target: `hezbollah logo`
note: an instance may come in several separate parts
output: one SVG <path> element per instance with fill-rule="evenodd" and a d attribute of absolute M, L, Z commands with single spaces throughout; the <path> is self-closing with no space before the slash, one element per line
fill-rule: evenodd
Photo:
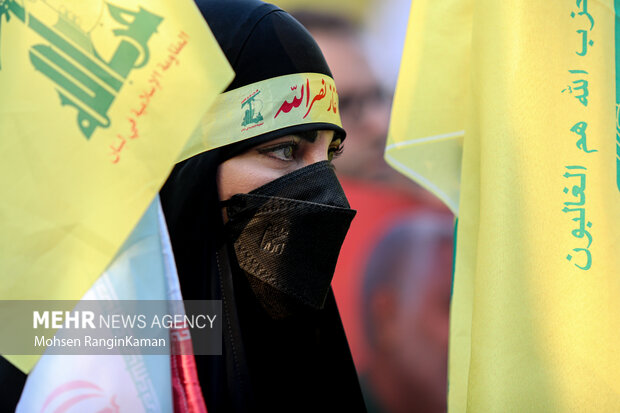
<path fill-rule="evenodd" d="M 256 98 L 261 92 L 257 89 L 242 101 L 241 106 L 242 109 L 245 108 L 244 116 L 241 125 L 242 127 L 246 127 L 242 130 L 244 131 L 257 126 L 261 126 L 263 123 L 263 117 L 260 111 L 260 108 L 258 108 L 258 113 L 256 113 L 257 107 L 256 109 L 255 105 L 260 103 L 262 108 L 262 101 Z"/>
<path fill-rule="evenodd" d="M 16 0 L 0 0 L 0 36 L 3 16 L 7 22 L 14 18 L 36 33 L 47 43 L 33 45 L 29 51 L 30 61 L 35 69 L 55 84 L 61 105 L 70 107 L 77 111 L 77 125 L 85 138 L 89 139 L 97 128 L 108 128 L 111 123 L 107 113 L 132 70 L 145 66 L 149 60 L 148 42 L 164 19 L 140 7 L 137 11 L 128 10 L 102 1 L 74 0 L 70 1 L 46 0 L 30 1 L 27 7 Z M 116 47 L 107 59 L 98 52 L 93 43 L 93 28 L 101 28 L 104 13 L 114 21 L 114 28 L 107 32 L 105 41 L 117 38 Z"/>

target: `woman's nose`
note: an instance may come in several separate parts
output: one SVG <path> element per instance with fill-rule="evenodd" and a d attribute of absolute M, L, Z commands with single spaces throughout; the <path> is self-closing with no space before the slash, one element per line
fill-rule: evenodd
<path fill-rule="evenodd" d="M 328 159 L 328 155 L 327 150 L 323 149 L 318 149 L 320 150 L 313 150 L 309 153 L 307 157 L 304 157 L 304 166 L 307 166 L 311 164 L 327 160 Z"/>

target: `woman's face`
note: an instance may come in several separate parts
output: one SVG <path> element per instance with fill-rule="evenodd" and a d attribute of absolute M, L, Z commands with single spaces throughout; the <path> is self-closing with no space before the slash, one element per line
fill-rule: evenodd
<path fill-rule="evenodd" d="M 217 175 L 217 186 L 220 200 L 226 200 L 236 194 L 249 192 L 265 184 L 296 170 L 320 161 L 329 160 L 338 155 L 342 148 L 340 139 L 334 140 L 334 132 L 330 130 L 322 130 L 301 135 L 289 135 L 263 143 L 222 163 L 218 168 Z"/>

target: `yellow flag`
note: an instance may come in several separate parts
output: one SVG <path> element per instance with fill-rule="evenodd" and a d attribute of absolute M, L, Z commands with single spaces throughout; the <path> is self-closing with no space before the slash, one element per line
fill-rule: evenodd
<path fill-rule="evenodd" d="M 440 6 L 427 1 L 415 1 L 412 5 L 408 30 L 395 97 L 386 151 L 386 160 L 396 169 L 415 180 L 421 185 L 436 195 L 456 214 L 458 207 L 461 153 L 467 107 L 465 101 L 468 91 L 469 38 L 472 24 L 467 18 L 466 0 L 444 0 Z M 433 24 L 441 24 L 442 30 L 434 33 Z"/>
<path fill-rule="evenodd" d="M 416 0 L 412 5 L 409 28 L 395 101 L 386 157 L 397 168 L 420 180 L 459 214 L 451 320 L 449 388 L 449 412 L 620 412 L 620 253 L 620 131 L 617 102 L 620 98 L 618 52 L 620 45 L 620 0 L 523 1 L 465 0 L 444 1 Z"/>
<path fill-rule="evenodd" d="M 0 299 L 79 299 L 103 271 L 162 185 L 185 143 L 207 109 L 232 78 L 233 72 L 192 0 L 111 1 L 89 0 L 1 0 L 0 5 L 0 152 L 3 156 L 0 168 Z"/>

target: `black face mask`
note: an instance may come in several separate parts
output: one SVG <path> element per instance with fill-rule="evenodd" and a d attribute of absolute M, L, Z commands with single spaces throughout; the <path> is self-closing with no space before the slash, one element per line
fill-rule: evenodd
<path fill-rule="evenodd" d="M 303 310 L 322 308 L 328 292 L 341 246 L 356 211 L 351 209 L 329 161 L 322 161 L 295 171 L 258 188 L 247 194 L 236 194 L 225 202 L 229 221 L 226 225 L 226 232 L 233 244 L 239 266 L 248 276 L 249 283 L 262 306 L 273 318 L 281 318 Z"/>

